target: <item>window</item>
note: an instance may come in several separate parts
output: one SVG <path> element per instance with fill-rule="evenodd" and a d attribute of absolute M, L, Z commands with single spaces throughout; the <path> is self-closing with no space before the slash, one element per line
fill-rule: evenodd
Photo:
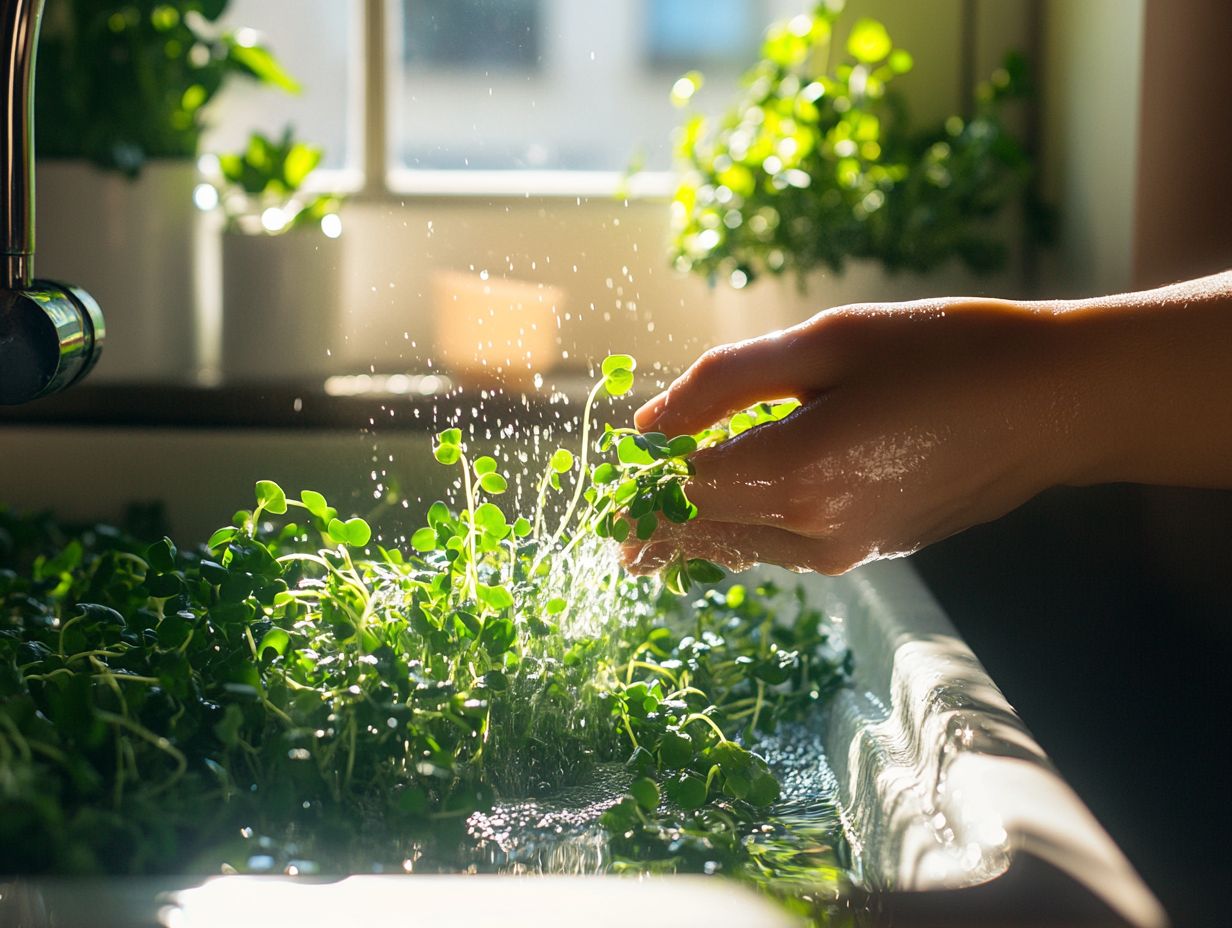
<path fill-rule="evenodd" d="M 382 72 L 386 80 L 377 97 L 386 99 L 386 173 L 400 189 L 493 191 L 512 172 L 522 177 L 510 189 L 584 193 L 612 187 L 632 164 L 656 172 L 670 167 L 671 134 L 682 118 L 669 102 L 671 84 L 687 69 L 705 68 L 706 85 L 695 101 L 702 109 L 729 101 L 740 73 L 754 59 L 764 22 L 787 0 L 622 0 L 616 4 L 566 0 L 231 0 L 223 24 L 254 29 L 304 87 L 298 97 L 236 81 L 225 91 L 213 113 L 215 127 L 206 137 L 206 151 L 238 150 L 254 128 L 271 134 L 291 123 L 302 138 L 325 147 L 327 169 L 358 168 L 363 161 L 360 140 L 376 146 L 381 134 L 364 133 L 363 82 Z M 384 42 L 366 45 L 385 57 L 384 68 L 364 69 L 364 22 L 371 15 L 384 21 Z"/>
<path fill-rule="evenodd" d="M 401 181 L 417 187 L 414 172 L 494 173 L 499 172 L 623 172 L 633 163 L 655 171 L 669 168 L 671 132 L 681 119 L 669 102 L 670 87 L 684 69 L 706 65 L 709 99 L 727 99 L 741 70 L 751 61 L 759 39 L 764 11 L 760 0 L 627 0 L 617 3 L 578 2 L 574 0 L 397 0 L 392 9 L 402 41 L 390 73 L 392 156 Z"/>
<path fill-rule="evenodd" d="M 536 0 L 412 0 L 404 5 L 403 24 L 403 58 L 409 68 L 421 67 L 470 70 L 535 69 L 540 61 L 540 2 Z"/>
<path fill-rule="evenodd" d="M 687 69 L 713 64 L 730 66 L 752 61 L 756 53 L 765 16 L 762 4 L 745 0 L 647 0 L 646 45 L 647 58 L 652 64 Z"/>
<path fill-rule="evenodd" d="M 227 28 L 253 29 L 256 39 L 271 48 L 289 73 L 303 86 L 298 96 L 237 79 L 229 83 L 209 116 L 213 126 L 204 139 L 203 150 L 216 153 L 243 149 L 252 130 L 275 135 L 291 124 L 302 139 L 325 148 L 324 167 L 337 170 L 358 165 L 358 146 L 352 140 L 358 136 L 361 97 L 358 16 L 364 0 L 231 0 L 221 24 Z"/>

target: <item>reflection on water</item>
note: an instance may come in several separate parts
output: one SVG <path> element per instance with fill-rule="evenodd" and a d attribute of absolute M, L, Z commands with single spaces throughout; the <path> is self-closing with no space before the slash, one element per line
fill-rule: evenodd
<path fill-rule="evenodd" d="M 740 833 L 734 847 L 705 841 L 705 834 L 665 832 L 663 841 L 652 848 L 615 846 L 599 818 L 624 795 L 631 776 L 621 764 L 599 764 L 585 783 L 558 791 L 549 797 L 497 802 L 489 811 L 474 813 L 455 830 L 446 825 L 429 837 L 410 841 L 395 839 L 361 847 L 322 849 L 317 842 L 280 841 L 246 832 L 241 845 L 226 850 L 213 870 L 265 873 L 401 872 L 422 874 L 479 873 L 562 875 L 685 873 L 723 875 L 753 886 L 817 925 L 850 924 L 848 852 L 834 800 L 836 782 L 823 754 L 819 720 L 814 718 L 805 723 L 789 724 L 757 745 L 781 781 L 782 796 L 765 817 L 755 822 L 737 822 Z"/>
<path fill-rule="evenodd" d="M 499 802 L 488 811 L 471 815 L 465 822 L 444 822 L 426 838 L 387 834 L 374 822 L 362 846 L 341 845 L 321 835 L 289 834 L 276 838 L 244 829 L 232 846 L 217 848 L 197 861 L 201 873 L 287 874 L 306 878 L 321 874 L 364 873 L 568 875 L 678 873 L 712 874 L 713 886 L 723 877 L 750 885 L 776 900 L 781 914 L 793 913 L 808 925 L 849 927 L 865 921 L 850 893 L 848 851 L 833 798 L 836 783 L 823 754 L 817 718 L 786 726 L 757 745 L 781 781 L 782 799 L 758 822 L 738 822 L 738 841 L 712 843 L 665 829 L 663 842 L 641 857 L 615 845 L 598 819 L 624 794 L 631 777 L 621 764 L 600 764 L 587 782 L 543 798 Z M 141 922 L 156 920 L 166 928 L 184 925 L 184 907 L 198 889 L 162 896 L 148 885 L 112 880 L 89 884 L 9 883 L 0 899 L 0 928 L 10 925 L 76 925 L 136 923 L 120 915 L 120 907 L 138 905 L 149 908 Z M 529 880 L 525 885 L 543 893 L 542 903 L 553 904 L 560 884 Z M 442 884 L 395 881 L 401 894 Z M 245 884 L 247 892 L 273 892 L 271 884 Z M 458 884 L 449 883 L 444 895 L 455 899 Z M 225 881 L 204 886 L 222 891 Z M 80 923 L 73 913 L 89 913 Z"/>

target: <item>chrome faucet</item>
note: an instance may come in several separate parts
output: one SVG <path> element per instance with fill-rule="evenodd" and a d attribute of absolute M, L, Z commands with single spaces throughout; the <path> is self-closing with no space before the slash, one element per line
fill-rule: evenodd
<path fill-rule="evenodd" d="M 0 225 L 0 405 L 15 405 L 54 393 L 80 381 L 97 362 L 105 336 L 103 316 L 96 301 L 81 288 L 34 278 L 34 194 L 33 87 L 38 36 L 44 0 L 0 0 L 0 48 L 5 66 L 0 76 Z"/>

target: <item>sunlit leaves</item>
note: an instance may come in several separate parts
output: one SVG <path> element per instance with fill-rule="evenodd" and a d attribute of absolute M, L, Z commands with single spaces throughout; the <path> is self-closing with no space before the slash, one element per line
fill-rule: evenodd
<path fill-rule="evenodd" d="M 438 545 L 437 533 L 432 527 L 424 527 L 415 531 L 412 536 L 411 541 L 412 546 L 416 551 L 423 552 L 429 552 L 437 549 Z"/>
<path fill-rule="evenodd" d="M 479 484 L 482 490 L 490 494 L 497 495 L 502 494 L 507 490 L 508 486 L 506 478 L 502 475 L 498 473 L 492 472 L 483 475 L 479 480 Z"/>
<path fill-rule="evenodd" d="M 300 499 L 303 504 L 311 514 L 319 518 L 325 518 L 330 509 L 324 496 L 318 492 L 310 490 L 303 490 L 300 494 Z"/>
<path fill-rule="evenodd" d="M 460 460 L 463 450 L 461 443 L 461 430 L 457 428 L 448 428 L 437 435 L 433 453 L 438 462 L 447 466 L 455 464 Z"/>
<path fill-rule="evenodd" d="M 622 354 L 608 355 L 602 363 L 601 368 L 603 378 L 602 382 L 605 389 L 611 396 L 620 396 L 631 391 L 634 381 L 634 371 L 636 367 L 636 362 L 630 355 Z"/>
<path fill-rule="evenodd" d="M 854 23 L 848 38 L 847 47 L 850 54 L 858 61 L 865 64 L 875 64 L 888 56 L 894 46 L 883 24 L 876 20 L 863 18 Z"/>
<path fill-rule="evenodd" d="M 457 505 L 433 501 L 419 525 L 395 524 L 405 549 L 375 545 L 366 519 L 341 516 L 321 494 L 303 490 L 295 500 L 270 480 L 257 483 L 253 509 L 240 509 L 208 544 L 178 549 L 168 538 L 142 545 L 101 530 L 84 535 L 31 560 L 31 576 L 0 575 L 0 609 L 13 626 L 0 639 L 0 702 L 21 707 L 22 738 L 38 742 L 29 757 L 54 759 L 69 746 L 78 769 L 44 776 L 14 780 L 24 810 L 79 811 L 100 797 L 135 826 L 140 848 L 174 846 L 164 818 L 179 829 L 197 807 L 209 809 L 202 822 L 264 821 L 308 830 L 315 820 L 333 837 L 358 833 L 357 823 L 383 819 L 402 840 L 445 819 L 461 819 L 492 801 L 494 788 L 512 797 L 580 780 L 593 762 L 629 759 L 630 795 L 603 814 L 614 836 L 680 831 L 672 817 L 696 810 L 719 824 L 732 814 L 756 816 L 778 795 L 778 784 L 761 758 L 740 745 L 842 684 L 843 666 L 824 646 L 822 617 L 795 602 L 778 622 L 770 587 L 694 590 L 724 576 L 711 562 L 678 554 L 664 573 L 663 587 L 595 560 L 592 532 L 617 541 L 646 540 L 666 521 L 687 521 L 698 514 L 687 493 L 693 454 L 732 436 L 730 426 L 691 436 L 637 435 L 628 429 L 607 429 L 597 444 L 587 431 L 578 452 L 555 448 L 545 462 L 540 488 L 563 475 L 580 505 L 558 538 L 545 528 L 543 513 L 498 506 L 485 482 L 504 477 L 494 456 L 469 457 L 457 428 L 438 434 L 433 453 L 459 468 L 448 475 Z M 633 365 L 619 359 L 608 364 L 593 396 Z M 74 855 L 114 846 L 104 834 L 75 843 Z M 749 413 L 754 427 L 772 427 L 781 415 L 771 407 Z M 62 828 L 62 818 L 40 819 L 40 834 Z M 8 530 L 0 512 L 0 531 L 21 543 L 30 533 Z M 124 764 L 109 764 L 112 743 L 123 746 Z M 686 606 L 663 590 L 694 594 Z M 111 859 L 89 858 L 90 867 L 106 869 Z M 607 460 L 591 463 L 598 444 Z"/>
<path fill-rule="evenodd" d="M 371 528 L 363 518 L 354 517 L 344 521 L 336 518 L 331 520 L 328 525 L 329 535 L 338 543 L 358 547 L 366 546 L 371 538 Z"/>
<path fill-rule="evenodd" d="M 268 480 L 261 480 L 256 483 L 256 498 L 260 507 L 271 514 L 285 514 L 287 510 L 287 498 L 282 488 L 275 482 Z"/>
<path fill-rule="evenodd" d="M 173 2 L 151 2 L 87 6 L 66 4 L 52 29 L 44 29 L 39 46 L 40 64 L 57 78 L 37 85 L 38 147 L 41 154 L 92 162 L 106 169 L 136 176 L 150 159 L 193 159 L 202 152 L 201 139 L 210 102 L 237 78 L 297 93 L 299 86 L 263 44 L 252 41 L 252 30 L 222 31 L 215 22 L 227 6 L 226 0 L 177 0 Z"/>
<path fill-rule="evenodd" d="M 996 269 L 1005 259 L 1005 245 L 987 234 L 987 219 L 1022 195 L 1032 171 L 1029 152 L 1004 124 L 1000 104 L 1021 97 L 1029 82 L 1015 56 L 976 89 L 978 114 L 961 134 L 947 131 L 956 117 L 923 125 L 913 123 L 905 106 L 893 94 L 893 81 L 915 67 L 911 54 L 896 47 L 882 22 L 864 17 L 852 23 L 843 46 L 832 45 L 843 4 L 822 4 L 767 28 L 761 59 L 744 75 L 741 94 L 725 112 L 713 116 L 689 109 L 673 143 L 679 181 L 671 202 L 672 256 L 675 267 L 740 290 L 764 275 L 798 277 L 801 287 L 813 271 L 841 272 L 849 259 L 872 259 L 893 270 L 929 271 L 956 257 L 978 272 Z M 935 142 L 950 137 L 958 142 L 945 165 L 936 165 L 928 153 Z M 688 75 L 677 80 L 673 98 L 686 107 L 695 81 Z"/>
<path fill-rule="evenodd" d="M 654 780 L 648 777 L 640 777 L 631 783 L 629 789 L 630 793 L 635 799 L 640 807 L 647 812 L 654 812 L 660 804 L 660 788 Z"/>
<path fill-rule="evenodd" d="M 511 530 L 501 509 L 493 503 L 482 503 L 476 509 L 474 515 L 474 525 L 484 532 L 498 538 L 504 538 Z"/>
<path fill-rule="evenodd" d="M 236 537 L 238 529 L 230 526 L 226 526 L 217 530 L 212 534 L 207 542 L 207 547 L 214 549 L 220 547 Z"/>

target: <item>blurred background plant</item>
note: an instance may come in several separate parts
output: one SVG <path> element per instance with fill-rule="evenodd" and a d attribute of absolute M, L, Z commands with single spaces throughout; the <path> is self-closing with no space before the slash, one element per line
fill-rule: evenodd
<path fill-rule="evenodd" d="M 275 138 L 253 131 L 243 152 L 217 155 L 215 172 L 209 164 L 206 170 L 217 175 L 211 180 L 225 217 L 227 230 L 234 232 L 280 234 L 318 222 L 327 237 L 336 238 L 341 231 L 341 221 L 338 214 L 342 200 L 339 195 L 304 191 L 303 184 L 321 162 L 324 154 L 322 147 L 296 140 L 293 126 L 287 126 L 280 137 Z"/>
<path fill-rule="evenodd" d="M 37 152 L 41 158 L 84 158 L 103 168 L 136 176 L 148 159 L 189 159 L 196 156 L 206 123 L 205 107 L 232 76 L 242 76 L 298 94 L 299 88 L 251 29 L 222 30 L 217 24 L 230 0 L 128 0 L 48 0 L 40 45 L 36 97 Z"/>
<path fill-rule="evenodd" d="M 1027 195 L 1033 167 L 1027 148 L 1002 122 L 1003 107 L 1031 93 L 1025 59 L 1014 54 L 976 91 L 971 118 L 952 115 L 939 125 L 914 127 L 904 103 L 890 88 L 895 78 L 913 69 L 912 54 L 895 46 L 882 23 L 865 17 L 852 24 L 841 61 L 834 46 L 835 24 L 843 9 L 842 0 L 829 0 L 768 29 L 760 61 L 744 76 L 744 94 L 732 109 L 714 119 L 695 112 L 678 131 L 674 150 L 681 177 L 672 202 L 672 252 L 676 267 L 742 287 L 761 275 L 795 273 L 801 278 L 818 268 L 841 272 L 847 259 L 873 259 L 891 271 L 927 272 L 955 258 L 976 272 L 991 272 L 1006 263 L 1008 247 L 991 222 L 1008 206 Z M 672 101 L 686 109 L 703 78 L 690 71 L 673 86 Z M 1043 237 L 1043 223 L 1028 222 L 1028 235 Z M 1027 218 L 1041 214 L 1030 204 Z"/>

